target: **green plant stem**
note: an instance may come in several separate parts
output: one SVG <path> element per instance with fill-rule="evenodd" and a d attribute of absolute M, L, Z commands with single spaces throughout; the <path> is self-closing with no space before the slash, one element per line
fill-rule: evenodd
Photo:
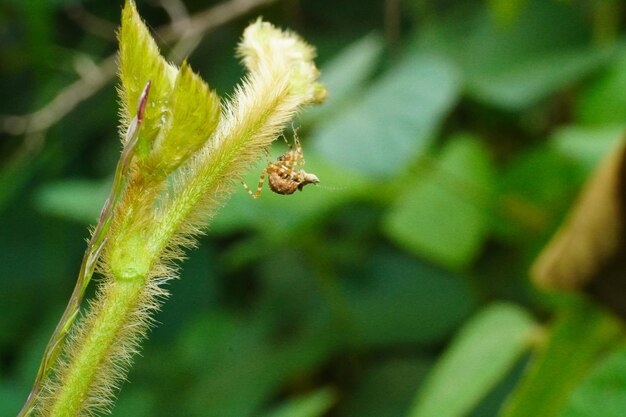
<path fill-rule="evenodd" d="M 108 283 L 102 301 L 101 307 L 85 333 L 84 340 L 79 344 L 80 349 L 74 356 L 68 367 L 68 372 L 64 376 L 50 410 L 49 417 L 65 417 L 78 415 L 83 408 L 83 403 L 89 393 L 97 371 L 101 369 L 101 365 L 133 310 L 137 305 L 144 288 L 145 280 L 142 276 L 131 280 L 118 280 Z"/>
<path fill-rule="evenodd" d="M 106 238 L 116 206 L 121 198 L 125 185 L 124 176 L 128 170 L 138 138 L 144 110 L 151 83 L 147 82 L 143 89 L 137 114 L 130 123 L 126 136 L 126 145 L 117 165 L 113 184 L 109 195 L 103 208 L 84 255 L 73 293 L 63 314 L 48 343 L 32 389 L 26 402 L 17 417 L 29 416 L 32 412 L 33 408 L 45 379 L 49 377 L 58 358 L 71 328 L 76 320 L 86 289 L 92 278 L 101 250 L 106 242 Z"/>

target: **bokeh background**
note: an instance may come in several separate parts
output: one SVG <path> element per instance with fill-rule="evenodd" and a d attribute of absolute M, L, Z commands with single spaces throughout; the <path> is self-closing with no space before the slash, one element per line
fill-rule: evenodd
<path fill-rule="evenodd" d="M 617 306 L 581 288 L 573 294 L 539 291 L 528 277 L 530 266 L 563 219 L 593 168 L 619 142 L 626 123 L 626 58 L 623 3 L 618 0 L 316 0 L 154 0 L 136 2 L 167 58 L 178 63 L 185 57 L 221 96 L 228 96 L 244 73 L 233 52 L 244 26 L 258 16 L 296 31 L 317 47 L 322 75 L 330 94 L 327 104 L 304 112 L 294 124 L 303 143 L 307 170 L 320 176 L 321 185 L 287 197 L 265 192 L 255 201 L 238 189 L 182 267 L 181 278 L 168 284 L 170 294 L 113 410 L 113 416 L 292 417 L 462 417 L 516 416 L 617 417 L 626 415 L 626 349 Z M 123 1 L 67 0 L 31 1 L 1 0 L 0 9 L 0 415 L 15 415 L 27 396 L 44 347 L 70 295 L 89 232 L 106 197 L 120 149 L 115 86 L 115 33 Z M 263 160 L 245 179 L 255 185 Z M 287 148 L 277 140 L 273 151 L 277 156 Z"/>

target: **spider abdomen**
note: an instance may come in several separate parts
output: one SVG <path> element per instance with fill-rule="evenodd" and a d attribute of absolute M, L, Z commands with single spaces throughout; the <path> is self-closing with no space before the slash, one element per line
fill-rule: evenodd
<path fill-rule="evenodd" d="M 268 184 L 270 189 L 275 193 L 283 195 L 289 195 L 294 193 L 298 189 L 299 183 L 293 179 L 280 173 L 280 172 L 273 171 L 269 172 L 268 179 Z"/>

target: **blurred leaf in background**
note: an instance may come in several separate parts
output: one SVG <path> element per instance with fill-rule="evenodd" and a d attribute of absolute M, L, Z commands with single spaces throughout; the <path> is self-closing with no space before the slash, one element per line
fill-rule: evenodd
<path fill-rule="evenodd" d="M 323 156 L 345 167 L 371 176 L 388 177 L 398 173 L 423 150 L 434 137 L 437 128 L 453 104 L 458 94 L 458 78 L 453 68 L 443 60 L 419 54 L 406 58 L 374 85 L 370 87 L 364 97 L 348 109 L 345 114 L 337 114 L 325 124 L 321 124 L 320 130 L 314 136 L 315 149 Z"/>
<path fill-rule="evenodd" d="M 386 229 L 390 237 L 417 254 L 435 260 L 452 269 L 461 269 L 469 266 L 480 251 L 489 231 L 489 215 L 494 178 L 494 173 L 487 150 L 482 146 L 479 139 L 468 135 L 458 135 L 450 140 L 435 164 L 424 163 L 424 174 L 416 176 L 414 180 L 409 182 L 387 217 Z"/>
<path fill-rule="evenodd" d="M 490 306 L 481 312 L 464 326 L 460 334 L 453 340 L 449 349 L 442 357 L 429 375 L 417 397 L 417 402 L 409 415 L 413 417 L 444 416 L 450 417 L 467 415 L 492 388 L 498 382 L 503 378 L 530 345 L 534 324 L 527 312 L 515 306 L 502 304 Z"/>

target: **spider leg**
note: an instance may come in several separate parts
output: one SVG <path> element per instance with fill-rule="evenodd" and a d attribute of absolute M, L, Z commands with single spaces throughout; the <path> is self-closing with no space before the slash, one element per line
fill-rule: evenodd
<path fill-rule="evenodd" d="M 269 168 L 265 168 L 261 173 L 256 192 L 253 193 L 252 191 L 245 182 L 246 181 L 241 181 L 242 184 L 244 188 L 247 192 L 253 199 L 257 199 L 260 196 L 264 182 L 266 173 L 267 173 L 268 169 Z"/>
<path fill-rule="evenodd" d="M 289 179 L 293 179 L 296 173 L 295 172 L 292 167 L 293 165 L 293 161 L 288 162 L 287 160 L 283 161 L 281 162 L 283 163 L 273 165 L 273 168 L 281 174 L 281 176 L 285 177 L 285 176 L 289 178 Z"/>
<path fill-rule="evenodd" d="M 305 161 L 302 149 L 301 144 L 298 138 L 296 136 L 295 141 L 296 148 L 295 152 L 293 164 L 297 166 L 303 166 L 305 163 Z"/>
<path fill-rule="evenodd" d="M 300 166 L 304 163 L 300 163 L 299 159 L 303 158 L 302 157 L 302 151 L 300 143 L 295 136 L 295 142 L 296 148 L 294 149 L 293 145 L 288 143 L 289 151 L 282 155 L 280 160 L 282 165 L 283 165 L 283 169 L 281 169 L 281 173 L 286 173 L 285 169 L 293 170 L 294 165 Z M 293 173 L 287 174 L 293 179 Z"/>
<path fill-rule="evenodd" d="M 293 170 L 292 179 L 297 182 L 299 183 L 303 181 L 304 180 L 304 176 L 305 174 L 303 170 Z"/>

